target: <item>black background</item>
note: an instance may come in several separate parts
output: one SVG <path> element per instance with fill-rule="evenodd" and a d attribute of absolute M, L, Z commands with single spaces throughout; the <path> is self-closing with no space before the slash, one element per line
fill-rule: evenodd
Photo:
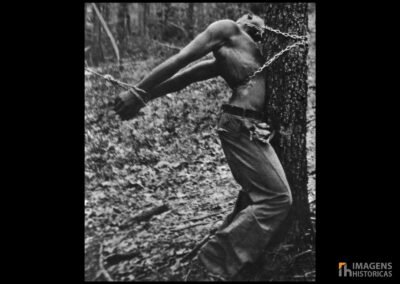
<path fill-rule="evenodd" d="M 399 223 L 397 211 L 397 153 L 397 102 L 398 90 L 392 87 L 398 82 L 395 58 L 398 48 L 396 44 L 398 17 L 390 14 L 395 8 L 377 1 L 372 4 L 317 3 L 317 68 L 317 159 L 317 281 L 338 280 L 338 261 L 377 262 L 392 261 L 395 271 L 395 232 Z M 22 217 L 13 223 L 12 236 L 23 237 L 15 247 L 23 251 L 11 255 L 17 259 L 7 261 L 17 268 L 17 276 L 27 276 L 33 279 L 77 281 L 84 280 L 84 60 L 83 3 L 32 4 L 32 8 L 24 6 L 25 15 L 13 16 L 13 23 L 20 21 L 22 25 L 15 33 L 19 41 L 8 41 L 23 59 L 11 75 L 17 78 L 17 100 L 9 107 L 11 120 L 18 118 L 16 133 L 22 135 L 17 151 L 24 152 L 14 168 L 18 202 L 13 201 L 11 215 L 23 208 Z M 26 204 L 19 204 L 22 196 Z"/>

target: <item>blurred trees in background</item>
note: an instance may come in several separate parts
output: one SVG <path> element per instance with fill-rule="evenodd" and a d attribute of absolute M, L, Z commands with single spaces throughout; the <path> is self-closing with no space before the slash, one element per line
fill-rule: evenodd
<path fill-rule="evenodd" d="M 149 44 L 156 44 L 160 42 L 180 47 L 185 45 L 196 35 L 203 30 L 211 23 L 217 20 L 224 19 L 230 19 L 235 20 L 243 14 L 252 10 L 255 12 L 260 9 L 260 4 L 246 3 L 95 3 L 106 22 L 108 27 L 115 38 L 122 58 L 129 57 L 137 52 L 146 56 Z M 115 60 L 115 56 L 110 42 L 105 31 L 100 22 L 91 3 L 85 3 L 85 56 L 88 64 L 96 66 L 100 63 L 110 60 Z"/>

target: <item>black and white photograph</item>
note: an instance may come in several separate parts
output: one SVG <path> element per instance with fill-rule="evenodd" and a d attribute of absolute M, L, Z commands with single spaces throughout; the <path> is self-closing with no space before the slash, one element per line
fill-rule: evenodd
<path fill-rule="evenodd" d="M 84 225 L 84 281 L 316 281 L 316 192 L 316 94 L 316 4 L 300 2 L 282 3 L 263 2 L 255 3 L 148 3 L 82 3 L 84 11 Z"/>

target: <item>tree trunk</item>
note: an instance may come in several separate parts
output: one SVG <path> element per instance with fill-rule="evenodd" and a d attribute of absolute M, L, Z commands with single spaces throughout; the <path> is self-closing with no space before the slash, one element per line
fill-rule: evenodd
<path fill-rule="evenodd" d="M 272 124 L 278 133 L 271 142 L 279 157 L 287 176 L 293 195 L 293 205 L 286 224 L 289 228 L 288 241 L 300 247 L 307 246 L 310 240 L 304 240 L 305 232 L 310 229 L 310 212 L 308 200 L 307 182 L 306 127 L 307 93 L 307 47 L 301 46 L 293 49 L 283 55 L 268 67 L 266 73 L 268 99 L 266 103 L 266 110 L 272 120 Z M 282 31 L 300 35 L 306 35 L 308 23 L 307 3 L 274 3 L 265 5 L 265 21 L 266 25 Z M 268 58 L 295 41 L 267 32 L 267 40 L 263 47 L 264 57 Z"/>
<path fill-rule="evenodd" d="M 293 280 L 288 279 L 293 272 L 289 272 L 292 267 L 296 267 L 297 263 L 292 262 L 300 252 L 307 251 L 312 245 L 313 241 L 310 237 L 311 224 L 307 185 L 306 121 L 307 99 L 307 47 L 296 47 L 283 55 L 266 68 L 267 98 L 265 109 L 268 114 L 269 121 L 277 132 L 271 142 L 284 168 L 293 196 L 293 205 L 288 217 L 273 237 L 263 256 L 254 264 L 249 266 L 240 274 L 246 281 L 270 281 Z M 264 4 L 265 13 L 259 13 L 264 19 L 266 25 L 282 31 L 300 35 L 306 35 L 308 23 L 307 3 L 268 3 Z M 267 31 L 267 35 L 262 49 L 264 57 L 268 59 L 294 41 Z M 293 249 L 279 251 L 281 242 L 289 245 L 293 245 Z"/>
<path fill-rule="evenodd" d="M 129 13 L 129 9 L 128 5 L 130 4 L 126 4 L 126 29 L 127 33 L 126 35 L 126 39 L 128 42 L 132 33 L 131 26 L 131 17 Z"/>
<path fill-rule="evenodd" d="M 88 6 L 87 8 L 87 3 L 84 3 L 84 31 L 85 41 L 84 39 L 85 47 L 85 65 L 88 64 L 92 65 L 91 54 L 92 54 L 90 51 L 92 40 L 92 30 L 87 27 L 87 23 L 88 21 L 87 17 L 87 12 Z"/>
<path fill-rule="evenodd" d="M 143 37 L 147 38 L 148 36 L 148 29 L 147 24 L 148 20 L 149 8 L 150 3 L 141 3 L 141 8 L 139 14 L 140 29 L 140 33 Z"/>
<path fill-rule="evenodd" d="M 126 23 L 127 7 L 128 3 L 119 3 L 118 12 L 117 30 L 117 34 L 121 55 L 121 57 L 124 56 L 126 48 L 126 33 L 127 35 Z"/>
<path fill-rule="evenodd" d="M 100 62 L 104 61 L 104 56 L 102 47 L 101 32 L 101 24 L 99 19 L 96 15 L 92 7 L 93 26 L 92 49 L 91 47 L 93 65 L 97 66 Z M 104 5 L 100 3 L 99 4 L 98 9 L 101 9 L 101 5 Z"/>
<path fill-rule="evenodd" d="M 190 40 L 192 40 L 194 36 L 194 4 L 195 3 L 191 2 L 189 4 L 188 2 L 187 18 L 188 36 Z"/>
<path fill-rule="evenodd" d="M 116 56 L 117 62 L 119 65 L 121 64 L 118 46 L 117 45 L 113 36 L 107 25 L 107 24 L 102 15 L 102 11 L 104 13 L 105 8 L 106 10 L 107 4 L 103 4 L 103 9 L 98 8 L 96 4 L 94 3 L 92 3 L 93 8 L 96 13 L 97 17 L 99 18 L 100 22 L 106 33 L 106 34 L 108 37 L 114 50 Z M 101 37 L 100 39 L 100 45 L 101 43 Z"/>
<path fill-rule="evenodd" d="M 171 8 L 171 3 L 163 3 L 163 15 L 162 22 L 161 37 L 160 37 L 162 41 L 168 40 L 168 38 L 166 35 L 167 28 L 167 24 L 169 20 L 169 16 Z"/>

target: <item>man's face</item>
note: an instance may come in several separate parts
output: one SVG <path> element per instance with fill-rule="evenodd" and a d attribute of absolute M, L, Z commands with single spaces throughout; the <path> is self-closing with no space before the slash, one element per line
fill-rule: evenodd
<path fill-rule="evenodd" d="M 237 20 L 236 23 L 247 33 L 256 41 L 257 41 L 261 40 L 261 36 L 262 28 L 264 25 L 264 21 L 259 17 L 255 15 L 247 14 Z M 258 27 L 259 29 L 256 28 Z"/>

